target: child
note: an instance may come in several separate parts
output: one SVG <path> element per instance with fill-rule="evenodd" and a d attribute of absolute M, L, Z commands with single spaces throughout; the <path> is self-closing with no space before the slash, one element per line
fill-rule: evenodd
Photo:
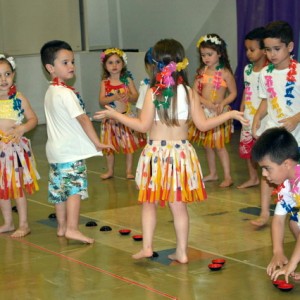
<path fill-rule="evenodd" d="M 270 64 L 262 69 L 260 74 L 259 91 L 259 96 L 262 100 L 253 120 L 252 131 L 252 135 L 257 139 L 257 132 L 261 126 L 261 121 L 264 116 L 268 115 L 265 129 L 282 126 L 292 133 L 300 146 L 300 128 L 299 124 L 300 116 L 300 89 L 300 67 L 298 62 L 290 57 L 292 51 L 294 46 L 293 39 L 293 32 L 291 27 L 286 21 L 275 21 L 265 26 L 264 43 L 266 54 Z M 261 212 L 259 218 L 250 223 L 260 227 L 266 225 L 270 216 L 269 207 L 271 199 L 271 194 L 274 187 L 265 180 L 261 181 Z"/>
<path fill-rule="evenodd" d="M 249 179 L 237 187 L 241 189 L 259 185 L 259 180 L 257 170 L 257 164 L 254 164 L 251 158 L 251 150 L 255 141 L 251 132 L 251 128 L 254 116 L 261 100 L 258 95 L 258 85 L 259 73 L 263 67 L 267 64 L 263 41 L 264 27 L 260 27 L 252 30 L 245 37 L 245 41 L 246 55 L 250 62 L 244 69 L 244 92 L 240 110 L 244 112 L 244 117 L 250 121 L 249 127 L 242 127 L 241 132 L 239 148 L 239 154 L 242 159 L 246 159 L 249 175 Z"/>
<path fill-rule="evenodd" d="M 109 105 L 114 108 L 119 112 L 124 114 L 131 115 L 131 107 L 130 103 L 135 103 L 138 97 L 137 91 L 135 87 L 131 73 L 127 71 L 127 56 L 123 51 L 117 48 L 109 48 L 101 54 L 101 58 L 103 69 L 103 73 L 100 88 L 99 101 L 101 105 Z M 133 131 L 122 124 L 120 124 L 114 120 L 109 119 L 102 121 L 101 128 L 101 142 L 112 144 L 118 153 L 121 151 L 126 154 L 126 179 L 134 179 L 134 175 L 132 174 L 133 154 L 137 149 L 145 145 L 146 141 L 145 136 L 139 133 Z M 114 173 L 114 155 L 112 151 L 106 151 L 107 165 L 107 172 L 101 175 L 102 180 L 112 178 Z"/>
<path fill-rule="evenodd" d="M 279 275 L 284 274 L 287 282 L 290 274 L 296 279 L 300 279 L 300 274 L 293 273 L 300 259 L 300 222 L 299 213 L 294 208 L 300 206 L 300 165 L 298 161 L 300 157 L 297 142 L 292 134 L 282 127 L 275 127 L 265 131 L 257 141 L 252 150 L 252 157 L 262 168 L 262 174 L 267 180 L 273 184 L 279 185 L 276 191 L 278 194 L 278 201 L 276 205 L 274 216 L 272 222 L 272 232 L 273 256 L 267 268 L 267 273 L 272 279 L 276 279 Z M 297 242 L 293 253 L 289 262 L 284 253 L 283 245 L 286 214 L 290 214 L 290 228 Z M 278 266 L 281 269 L 277 270 Z"/>
<path fill-rule="evenodd" d="M 208 34 L 200 38 L 197 44 L 200 56 L 200 66 L 194 84 L 194 89 L 199 93 L 201 103 L 203 106 L 206 117 L 210 118 L 221 114 L 230 110 L 229 104 L 236 98 L 237 92 L 235 80 L 231 69 L 224 40 L 215 34 Z M 223 188 L 230 187 L 233 183 L 230 170 L 230 164 L 229 155 L 224 143 L 230 143 L 232 128 L 232 119 L 209 131 L 205 132 L 200 132 L 193 129 L 193 125 L 190 130 L 190 140 L 193 142 L 201 142 L 205 149 L 206 153 L 209 171 L 208 175 L 203 178 L 205 182 L 218 180 L 215 156 L 215 150 L 219 157 L 224 173 L 224 179 L 219 186 Z"/>
<path fill-rule="evenodd" d="M 201 168 L 195 150 L 187 140 L 189 119 L 191 115 L 195 124 L 199 129 L 204 131 L 223 123 L 230 118 L 235 118 L 247 123 L 242 117 L 242 113 L 235 111 L 228 112 L 214 118 L 206 119 L 197 94 L 188 87 L 186 68 L 188 63 L 183 46 L 174 39 L 165 39 L 156 43 L 152 51 L 153 73 L 150 80 L 150 88 L 147 92 L 144 104 L 139 118 L 131 118 L 114 110 L 110 106 L 106 106 L 107 110 L 98 112 L 94 117 L 98 119 L 105 118 L 113 118 L 140 132 L 149 132 L 149 141 L 142 153 L 137 167 L 136 180 L 139 190 L 139 201 L 142 205 L 142 215 L 143 247 L 141 251 L 133 255 L 134 260 L 153 256 L 153 239 L 156 223 L 156 210 L 158 203 L 162 206 L 168 204 L 173 215 L 177 243 L 175 254 L 168 255 L 170 259 L 183 263 L 188 263 L 187 248 L 188 244 L 189 218 L 186 204 L 206 199 L 206 193 L 202 178 Z"/>
<path fill-rule="evenodd" d="M 42 63 L 46 70 L 50 75 L 52 80 L 46 93 L 44 106 L 47 123 L 47 132 L 48 138 L 46 146 L 46 153 L 50 166 L 49 174 L 48 195 L 49 202 L 55 204 L 56 214 L 58 225 L 57 232 L 57 236 L 80 241 L 84 243 L 94 243 L 93 239 L 85 236 L 80 232 L 78 227 L 80 210 L 80 200 L 88 197 L 87 184 L 87 174 L 86 165 L 84 159 L 93 156 L 102 154 L 100 150 L 110 147 L 100 143 L 99 139 L 89 118 L 85 113 L 83 101 L 79 95 L 74 93 L 74 88 L 67 86 L 65 82 L 73 78 L 75 73 L 75 68 L 74 55 L 71 46 L 63 41 L 56 40 L 45 43 L 41 49 L 41 57 Z"/>
<path fill-rule="evenodd" d="M 14 238 L 24 237 L 30 233 L 30 229 L 27 216 L 27 203 L 24 191 L 31 194 L 38 190 L 37 180 L 39 176 L 36 169 L 35 161 L 29 140 L 22 135 L 36 127 L 38 120 L 27 98 L 17 90 L 14 84 L 15 71 L 16 65 L 13 57 L 7 57 L 0 53 L 0 151 L 1 152 L 0 159 L 0 206 L 4 221 L 4 225 L 0 226 L 0 233 L 14 231 L 11 236 Z M 13 220 L 11 200 L 15 199 L 19 217 L 19 226 L 16 232 Z M 26 122 L 23 122 L 25 117 Z"/>
<path fill-rule="evenodd" d="M 149 88 L 150 80 L 149 78 L 145 78 L 145 79 L 141 81 L 139 90 L 139 94 L 138 99 L 136 103 L 136 107 L 138 111 L 138 115 L 139 114 L 143 106 L 144 101 L 146 93 Z M 145 54 L 144 61 L 145 70 L 149 77 L 151 76 L 152 66 L 152 62 L 150 61 L 152 48 L 149 48 Z"/>

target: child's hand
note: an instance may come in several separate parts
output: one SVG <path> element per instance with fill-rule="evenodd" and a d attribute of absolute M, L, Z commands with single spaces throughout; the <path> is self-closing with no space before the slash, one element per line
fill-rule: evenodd
<path fill-rule="evenodd" d="M 120 93 L 116 95 L 118 95 L 118 96 L 117 100 L 121 102 L 126 103 L 128 102 L 128 94 L 126 93 Z"/>
<path fill-rule="evenodd" d="M 259 137 L 258 135 L 257 137 L 257 131 L 260 127 L 261 123 L 262 122 L 258 121 L 257 122 L 252 124 L 252 136 L 256 139 L 260 138 Z"/>
<path fill-rule="evenodd" d="M 241 125 L 248 126 L 250 122 L 250 121 L 244 118 L 244 113 L 236 110 L 232 110 L 234 111 L 231 111 L 232 115 L 232 119 L 235 119 L 241 122 L 243 124 Z"/>
<path fill-rule="evenodd" d="M 93 117 L 93 119 L 98 120 L 109 118 L 113 118 L 113 115 L 118 113 L 114 110 L 114 109 L 107 105 L 105 105 L 106 110 L 102 110 L 95 113 Z"/>
<path fill-rule="evenodd" d="M 115 153 L 116 151 L 116 150 L 113 145 L 109 144 L 105 144 L 99 143 L 101 144 L 97 145 L 96 146 L 97 151 L 100 151 L 104 149 L 110 149 L 114 151 Z"/>
<path fill-rule="evenodd" d="M 288 260 L 286 256 L 282 253 L 283 254 L 277 254 L 272 257 L 271 261 L 268 266 L 267 269 L 267 273 L 270 277 L 275 272 L 278 267 L 281 268 L 288 263 Z"/>
<path fill-rule="evenodd" d="M 290 275 L 293 277 L 295 273 L 294 272 L 297 266 L 297 264 L 295 265 L 291 265 L 290 261 L 288 264 L 281 268 L 273 271 L 273 273 L 271 275 L 271 280 L 277 280 L 277 279 L 280 275 L 284 275 L 285 276 L 285 280 L 287 283 Z"/>
<path fill-rule="evenodd" d="M 278 121 L 278 123 L 281 123 L 284 128 L 288 131 L 291 132 L 295 129 L 298 124 L 297 118 L 293 117 L 289 117 Z"/>
<path fill-rule="evenodd" d="M 18 126 L 15 126 L 7 132 L 7 136 L 8 135 L 13 137 L 12 142 L 18 143 L 19 142 L 21 137 L 23 136 L 25 132 L 24 130 L 24 126 L 20 125 L 16 125 Z"/>

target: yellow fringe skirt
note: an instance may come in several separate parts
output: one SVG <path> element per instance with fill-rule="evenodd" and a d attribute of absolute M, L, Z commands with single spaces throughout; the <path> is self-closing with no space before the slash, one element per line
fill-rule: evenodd
<path fill-rule="evenodd" d="M 204 132 L 198 130 L 192 122 L 189 128 L 188 139 L 190 142 L 200 144 L 208 148 L 224 148 L 226 143 L 229 143 L 231 140 L 231 136 L 233 132 L 233 123 L 231 119 L 224 123 L 208 131 Z M 214 114 L 210 113 L 205 109 L 206 118 L 210 118 L 215 116 Z M 223 110 L 223 113 L 231 110 L 230 106 L 226 105 Z"/>
<path fill-rule="evenodd" d="M 136 180 L 139 190 L 138 202 L 151 202 L 149 203 L 159 202 L 161 206 L 165 206 L 166 202 L 181 201 L 186 203 L 205 200 L 207 196 L 204 184 L 202 180 L 203 176 L 198 158 L 194 148 L 187 140 L 171 141 L 156 141 L 150 140 L 142 152 L 139 161 L 136 174 Z"/>
<path fill-rule="evenodd" d="M 37 182 L 40 177 L 36 169 L 36 163 L 32 151 L 30 141 L 26 137 L 22 137 L 19 143 L 12 142 L 9 137 L 2 136 L 0 132 L 0 199 L 8 200 L 9 199 L 17 199 L 24 196 L 24 189 L 27 193 L 31 194 L 40 189 L 39 188 Z"/>

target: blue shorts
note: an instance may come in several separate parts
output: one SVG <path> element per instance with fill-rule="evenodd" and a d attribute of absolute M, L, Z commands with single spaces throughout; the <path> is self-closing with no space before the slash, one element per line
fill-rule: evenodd
<path fill-rule="evenodd" d="M 88 197 L 87 184 L 87 170 L 86 165 L 84 160 L 77 161 L 64 163 L 58 163 L 50 164 L 49 176 L 48 189 L 48 202 L 55 204 L 58 204 L 67 201 L 69 196 L 77 194 L 81 195 L 81 199 L 84 199 Z"/>

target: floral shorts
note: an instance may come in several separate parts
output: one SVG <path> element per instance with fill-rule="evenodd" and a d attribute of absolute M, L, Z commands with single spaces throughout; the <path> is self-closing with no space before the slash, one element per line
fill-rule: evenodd
<path fill-rule="evenodd" d="M 81 195 L 81 199 L 84 199 L 88 197 L 87 184 L 87 170 L 86 165 L 84 160 L 79 160 L 79 161 L 64 163 L 58 163 L 50 164 L 49 176 L 48 189 L 48 202 L 55 204 L 58 204 L 66 201 L 69 196 L 77 194 Z"/>

